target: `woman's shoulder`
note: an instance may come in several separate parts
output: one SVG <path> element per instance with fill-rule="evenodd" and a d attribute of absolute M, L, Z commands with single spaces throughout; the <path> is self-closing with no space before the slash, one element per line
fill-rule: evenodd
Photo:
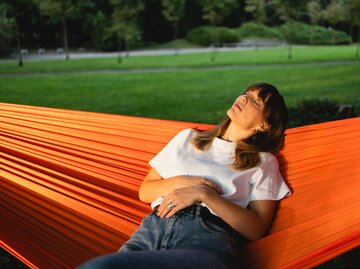
<path fill-rule="evenodd" d="M 197 130 L 191 128 L 187 128 L 182 130 L 176 135 L 186 137 L 191 137 L 195 136 L 198 132 Z"/>
<path fill-rule="evenodd" d="M 178 142 L 182 141 L 184 142 L 189 140 L 193 138 L 197 133 L 197 131 L 191 128 L 186 128 L 177 133 L 173 139 L 173 140 Z"/>

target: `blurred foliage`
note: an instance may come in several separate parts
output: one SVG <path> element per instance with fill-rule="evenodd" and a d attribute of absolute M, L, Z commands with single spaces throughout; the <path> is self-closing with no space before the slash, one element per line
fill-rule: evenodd
<path fill-rule="evenodd" d="M 218 44 L 220 45 L 226 43 L 232 43 L 237 42 L 241 39 L 240 38 L 236 30 L 224 27 L 222 27 L 202 26 L 194 29 L 189 32 L 186 37 L 187 40 L 192 43 L 203 46 L 210 46 L 213 42 L 213 38 L 212 36 L 214 31 L 218 37 Z"/>
<path fill-rule="evenodd" d="M 251 29 L 257 31 L 261 38 L 268 38 L 267 34 L 279 36 L 265 27 L 278 27 L 288 21 L 319 24 L 325 28 L 311 27 L 311 31 L 298 25 L 291 30 L 295 43 L 307 44 L 306 35 L 314 31 L 314 44 L 330 44 L 334 39 L 336 44 L 349 42 L 350 37 L 343 33 L 326 29 L 330 26 L 334 29 L 349 32 L 354 41 L 357 40 L 356 33 L 360 23 L 360 1 L 345 1 L 343 6 L 339 6 L 340 1 L 326 0 L 312 0 L 310 6 L 305 4 L 310 1 L 280 0 L 244 0 L 240 2 L 236 0 L 219 1 L 215 0 L 179 0 L 173 1 L 165 0 L 45 0 L 0 0 L 0 50 L 1 55 L 9 54 L 17 49 L 17 40 L 13 30 L 9 30 L 12 21 L 16 24 L 19 34 L 19 43 L 23 49 L 34 50 L 44 47 L 47 51 L 63 46 L 63 31 L 61 25 L 61 19 L 64 15 L 59 14 L 59 7 L 61 3 L 66 3 L 66 19 L 69 47 L 74 50 L 81 48 L 111 51 L 118 49 L 118 33 L 122 28 L 122 42 L 129 40 L 133 47 L 142 44 L 146 46 L 152 43 L 163 43 L 175 39 L 184 37 L 192 30 L 205 25 L 226 27 L 230 29 L 239 28 L 242 24 L 242 36 L 250 34 L 251 30 L 247 23 L 264 23 L 263 28 L 259 26 Z M 139 2 L 144 7 L 126 20 L 128 25 L 117 26 L 114 21 L 116 2 L 120 7 L 120 12 L 128 10 L 127 6 Z M 229 37 L 233 41 L 234 35 L 227 31 L 222 31 L 225 36 L 226 41 Z M 282 26 L 280 35 L 286 37 L 290 37 L 288 33 L 284 36 L 284 32 L 287 28 Z M 213 33 L 213 43 L 218 44 L 216 34 Z M 211 42 L 202 42 L 204 38 L 200 38 L 201 43 L 208 45 Z M 47 16 L 43 14 L 56 14 L 51 16 Z M 57 12 L 44 12 L 44 10 Z"/>
<path fill-rule="evenodd" d="M 0 3 L 0 53 L 5 52 L 10 43 L 10 42 L 14 35 L 13 31 L 14 23 L 14 18 L 9 18 L 8 13 L 8 8 L 4 3 Z"/>
<path fill-rule="evenodd" d="M 291 26 L 293 30 L 292 35 L 292 44 L 311 44 L 312 41 L 314 45 L 315 44 L 349 44 L 351 40 L 348 34 L 344 32 L 335 30 L 331 28 L 326 28 L 321 26 L 313 25 L 309 25 L 304 23 L 298 22 L 293 22 Z M 285 35 L 289 26 L 285 24 L 278 28 L 281 34 Z"/>
<path fill-rule="evenodd" d="M 246 38 L 255 38 L 253 37 L 268 39 L 276 39 L 283 40 L 284 38 L 283 34 L 281 32 L 274 28 L 272 28 L 262 24 L 250 22 L 248 22 L 243 24 L 239 29 L 238 27 L 238 32 L 240 36 L 241 39 Z"/>
<path fill-rule="evenodd" d="M 353 106 L 349 105 L 340 105 L 336 102 L 331 100 L 325 99 L 322 100 L 318 99 L 311 99 L 302 101 L 296 106 L 289 109 L 289 121 L 288 128 L 330 121 L 348 118 L 355 117 L 357 116 Z"/>
<path fill-rule="evenodd" d="M 266 19 L 266 5 L 265 0 L 245 0 L 246 4 L 245 7 L 245 11 L 251 13 L 256 23 L 261 24 L 265 23 Z"/>
<path fill-rule="evenodd" d="M 280 40 L 284 40 L 287 33 L 288 24 L 284 24 L 279 27 L 269 27 L 265 25 L 251 22 L 242 24 L 242 26 L 236 29 L 224 27 L 217 27 L 213 28 L 210 26 L 204 26 L 193 29 L 187 34 L 186 38 L 189 42 L 203 46 L 208 46 L 212 44 L 212 29 L 218 32 L 219 40 L 219 44 L 239 42 L 241 40 L 248 38 L 275 39 Z M 316 44 L 320 45 L 329 44 L 349 44 L 351 40 L 350 36 L 344 32 L 335 30 L 333 29 L 315 25 L 310 25 L 299 22 L 293 22 L 291 26 L 293 30 L 292 39 L 293 44 Z"/>
<path fill-rule="evenodd" d="M 176 40 L 178 36 L 178 32 L 179 22 L 184 16 L 185 10 L 185 0 L 161 0 L 162 6 L 162 12 L 167 21 L 171 23 L 174 29 L 174 40 Z"/>

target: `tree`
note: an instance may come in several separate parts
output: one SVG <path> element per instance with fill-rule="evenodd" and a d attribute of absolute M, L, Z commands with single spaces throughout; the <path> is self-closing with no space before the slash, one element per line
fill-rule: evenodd
<path fill-rule="evenodd" d="M 7 18 L 12 18 L 9 20 L 4 20 L 8 23 L 3 27 L 7 27 L 12 26 L 6 34 L 6 35 L 10 37 L 10 36 L 15 37 L 16 41 L 17 50 L 19 59 L 18 63 L 19 67 L 23 67 L 23 56 L 21 50 L 20 28 L 19 19 L 23 14 L 22 13 L 22 5 L 27 3 L 25 2 L 27 1 L 17 1 L 3 0 L 2 7 L 3 15 Z M 12 36 L 11 33 L 15 33 Z"/>
<path fill-rule="evenodd" d="M 121 61 L 121 40 L 124 39 L 126 44 L 127 54 L 128 55 L 129 44 L 134 37 L 139 36 L 139 30 L 137 26 L 136 18 L 137 18 L 139 13 L 144 9 L 144 4 L 143 0 L 110 0 L 114 7 L 114 11 L 112 16 L 113 20 L 113 25 L 111 31 L 115 32 L 117 36 L 118 42 L 118 63 L 122 62 Z"/>
<path fill-rule="evenodd" d="M 172 25 L 174 29 L 174 39 L 175 41 L 178 37 L 178 30 L 179 22 L 182 18 L 184 15 L 185 4 L 185 0 L 161 0 L 163 8 L 162 12 L 164 16 Z M 177 49 L 175 49 L 175 55 L 177 55 Z"/>
<path fill-rule="evenodd" d="M 297 15 L 300 8 L 305 4 L 305 0 L 273 0 L 273 3 L 277 6 L 280 17 L 284 20 L 285 20 L 287 28 L 287 32 L 286 37 L 288 45 L 288 59 L 292 59 L 292 25 Z"/>
<path fill-rule="evenodd" d="M 333 25 L 333 26 L 342 21 L 345 20 L 346 13 L 346 9 L 344 3 L 344 1 L 340 0 L 332 0 L 331 2 L 326 8 L 324 12 L 324 17 L 329 23 Z M 332 39 L 332 43 L 334 44 L 336 43 L 335 38 L 335 33 L 333 30 Z"/>
<path fill-rule="evenodd" d="M 348 0 L 348 14 L 350 22 L 352 25 L 357 27 L 357 38 L 356 55 L 355 53 L 356 58 L 359 58 L 359 53 L 360 35 L 360 1 L 358 0 Z"/>
<path fill-rule="evenodd" d="M 15 18 L 9 18 L 8 15 L 8 11 L 9 7 L 4 3 L 0 3 L 0 53 L 4 51 L 6 51 L 8 45 L 12 39 L 13 37 L 13 30 L 15 23 Z"/>
<path fill-rule="evenodd" d="M 126 57 L 129 57 L 129 54 L 131 43 L 136 40 L 140 40 L 141 38 L 141 30 L 140 30 L 138 22 L 136 20 L 132 20 L 127 23 L 122 25 L 121 30 L 122 28 L 123 36 L 125 41 L 125 45 Z"/>
<path fill-rule="evenodd" d="M 312 1 L 308 2 L 307 7 L 308 14 L 310 18 L 311 23 L 314 25 L 318 25 L 320 20 L 322 17 L 322 9 L 319 0 L 310 0 Z M 310 44 L 313 45 L 313 27 L 310 27 Z"/>
<path fill-rule="evenodd" d="M 67 20 L 71 17 L 74 12 L 75 8 L 75 2 L 72 0 L 34 0 L 34 3 L 37 5 L 41 12 L 43 14 L 50 17 L 50 20 L 57 22 L 58 21 L 62 21 L 63 31 L 63 36 L 64 48 L 67 61 L 69 58 L 68 43 L 68 39 Z"/>
<path fill-rule="evenodd" d="M 256 23 L 263 24 L 265 24 L 264 23 L 266 19 L 265 2 L 265 0 L 246 0 L 246 2 L 245 11 L 252 14 L 254 19 Z"/>
<path fill-rule="evenodd" d="M 76 3 L 75 8 L 71 16 L 71 20 L 68 24 L 72 31 L 71 38 L 73 45 L 77 45 L 81 47 L 91 47 L 99 49 L 103 48 L 103 39 L 105 35 L 105 28 L 110 26 L 111 20 L 108 18 L 111 16 L 111 12 L 109 12 L 109 5 L 108 1 L 81 0 L 77 0 Z M 76 24 L 76 27 L 70 27 Z"/>
<path fill-rule="evenodd" d="M 218 44 L 218 34 L 216 28 L 215 30 L 215 26 L 218 26 L 222 19 L 227 15 L 235 8 L 238 6 L 238 1 L 234 0 L 224 0 L 220 1 L 216 0 L 200 0 L 199 2 L 201 6 L 204 13 L 203 17 L 208 20 L 210 21 L 212 28 L 212 40 L 213 45 L 211 60 L 214 61 L 215 59 L 215 48 Z"/>

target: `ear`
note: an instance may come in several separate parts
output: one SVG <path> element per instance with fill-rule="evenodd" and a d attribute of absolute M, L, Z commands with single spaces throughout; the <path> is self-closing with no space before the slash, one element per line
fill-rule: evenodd
<path fill-rule="evenodd" d="M 256 129 L 257 132 L 267 132 L 269 129 L 270 131 L 271 125 L 266 122 L 264 122 L 260 124 Z"/>

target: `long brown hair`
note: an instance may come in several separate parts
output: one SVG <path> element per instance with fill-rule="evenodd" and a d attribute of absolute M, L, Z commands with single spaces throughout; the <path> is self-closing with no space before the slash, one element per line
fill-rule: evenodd
<path fill-rule="evenodd" d="M 260 157 L 259 152 L 273 152 L 277 151 L 283 147 L 285 134 L 284 136 L 288 116 L 287 109 L 284 99 L 280 94 L 276 87 L 267 83 L 257 83 L 248 87 L 245 92 L 258 91 L 258 96 L 264 103 L 263 115 L 270 127 L 267 131 L 256 133 L 248 138 L 240 141 L 234 141 L 236 144 L 233 168 L 242 170 L 251 168 L 257 166 L 260 162 Z M 227 115 L 217 126 L 206 131 L 200 132 L 197 135 L 192 141 L 193 145 L 200 150 L 205 150 L 212 142 L 216 137 L 220 137 L 224 135 L 231 121 Z"/>

